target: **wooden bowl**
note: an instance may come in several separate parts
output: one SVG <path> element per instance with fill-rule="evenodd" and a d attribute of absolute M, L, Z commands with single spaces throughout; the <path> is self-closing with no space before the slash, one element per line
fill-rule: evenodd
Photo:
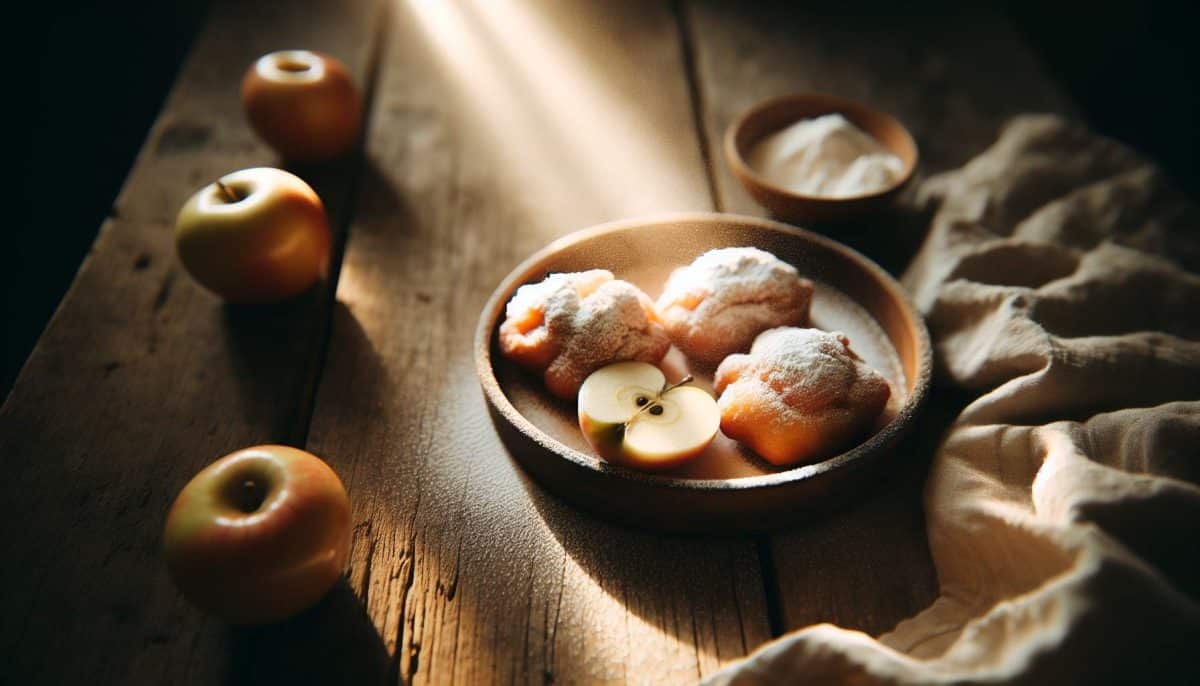
<path fill-rule="evenodd" d="M 929 390 L 932 364 L 931 349 L 925 325 L 899 284 L 869 259 L 830 239 L 767 219 L 708 213 L 690 213 L 616 222 L 577 232 L 554 242 L 519 265 L 494 292 L 482 312 L 475 339 L 476 368 L 495 426 L 513 458 L 548 490 L 586 510 L 638 527 L 677 532 L 712 533 L 770 529 L 803 519 L 854 493 L 855 487 L 881 463 L 914 420 Z M 812 308 L 813 324 L 819 328 L 846 332 L 856 353 L 883 374 L 892 387 L 892 399 L 873 433 L 852 449 L 820 462 L 784 469 L 773 467 L 721 434 L 698 459 L 669 473 L 643 473 L 605 462 L 593 454 L 578 428 L 575 404 L 553 398 L 544 388 L 540 378 L 521 369 L 498 353 L 498 328 L 505 315 L 505 306 L 519 286 L 540 281 L 549 273 L 604 268 L 644 289 L 653 298 L 658 296 L 669 273 L 708 250 L 733 246 L 757 246 L 788 262 L 816 284 Z M 670 379 L 691 371 L 700 385 L 711 384 L 712 369 L 693 366 L 674 348 L 663 363 Z"/>
<path fill-rule="evenodd" d="M 727 129 L 724 139 L 724 155 L 734 175 L 755 201 L 779 218 L 801 222 L 839 222 L 861 217 L 885 209 L 912 178 L 918 159 L 917 145 L 908 130 L 894 117 L 855 101 L 826 94 L 808 93 L 782 96 L 759 103 L 744 113 Z M 749 152 L 761 139 L 798 121 L 839 112 L 850 122 L 870 135 L 900 159 L 904 170 L 892 185 L 874 192 L 835 198 L 801 194 L 788 190 L 755 171 L 746 161 Z"/>

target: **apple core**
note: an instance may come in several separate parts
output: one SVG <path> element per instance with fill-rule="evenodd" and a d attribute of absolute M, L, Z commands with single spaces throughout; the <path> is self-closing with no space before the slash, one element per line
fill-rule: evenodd
<path fill-rule="evenodd" d="M 674 383 L 668 383 L 661 370 L 648 363 L 628 361 L 611 364 L 594 372 L 582 384 L 578 398 L 578 412 L 580 427 L 589 443 L 601 457 L 608 461 L 644 470 L 669 469 L 699 455 L 716 435 L 720 419 L 715 400 L 707 391 L 689 385 L 693 380 L 690 375 Z"/>

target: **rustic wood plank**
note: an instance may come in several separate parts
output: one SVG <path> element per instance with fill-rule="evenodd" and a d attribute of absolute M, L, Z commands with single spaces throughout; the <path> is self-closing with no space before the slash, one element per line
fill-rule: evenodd
<path fill-rule="evenodd" d="M 185 605 L 171 584 L 159 556 L 161 526 L 177 491 L 205 464 L 227 452 L 253 443 L 303 441 L 330 310 L 332 287 L 328 283 L 281 308 L 227 308 L 192 283 L 175 260 L 172 230 L 176 210 L 195 189 L 232 169 L 278 163 L 243 123 L 238 92 L 241 75 L 257 55 L 283 47 L 308 46 L 343 57 L 361 83 L 367 79 L 375 27 L 376 0 L 341 2 L 216 3 L 141 154 L 80 272 L 0 411 L 0 447 L 9 475 L 0 486 L 7 513 L 1 525 L 5 564 L 0 567 L 0 649 L 5 683 L 208 683 L 240 680 L 266 641 L 255 632 L 233 632 Z M 337 230 L 344 226 L 358 159 L 321 169 L 301 170 L 323 196 Z M 365 617 L 349 592 L 334 596 L 320 612 Z"/>
<path fill-rule="evenodd" d="M 718 205 L 726 211 L 763 215 L 730 173 L 719 148 L 725 129 L 741 112 L 763 98 L 796 91 L 828 92 L 864 101 L 894 114 L 910 128 L 919 145 L 925 175 L 959 166 L 991 143 L 1004 120 L 1023 110 L 1067 111 L 1071 108 L 1003 18 L 991 10 L 947 5 L 916 10 L 905 5 L 881 6 L 869 14 L 790 3 L 755 3 L 754 8 L 699 0 L 687 3 L 683 12 L 692 48 L 705 137 L 711 150 Z M 897 451 L 897 468 L 881 476 L 882 483 L 856 505 L 827 519 L 771 537 L 772 577 L 777 586 L 782 631 L 826 621 L 878 635 L 928 605 L 937 593 L 936 579 L 925 538 L 920 496 L 929 455 L 960 402 L 940 388 L 912 435 Z M 861 226 L 819 227 L 865 252 L 893 271 L 902 270 L 923 236 L 924 222 L 879 218 Z"/>
<path fill-rule="evenodd" d="M 826 92 L 863 101 L 893 114 L 909 128 L 918 144 L 921 158 L 912 192 L 926 176 L 960 166 L 994 140 L 1001 125 L 1014 114 L 1030 111 L 1071 112 L 1071 105 L 1045 74 L 1040 64 L 996 9 L 938 3 L 922 8 L 880 5 L 862 13 L 781 2 L 756 3 L 751 9 L 698 0 L 684 6 L 695 45 L 697 86 L 702 104 L 706 141 L 712 151 L 712 167 L 718 207 L 724 211 L 762 216 L 766 214 L 741 187 L 725 163 L 721 144 L 725 130 L 739 114 L 760 100 L 784 93 L 806 91 Z M 869 255 L 895 274 L 903 270 L 921 242 L 927 222 L 915 213 L 905 212 L 856 224 L 814 228 L 825 231 Z"/>
<path fill-rule="evenodd" d="M 395 677 L 404 682 L 691 682 L 768 639 L 762 580 L 753 541 L 673 539 L 605 524 L 547 495 L 511 462 L 491 425 L 473 368 L 473 326 L 489 294 L 515 263 L 559 235 L 599 222 L 653 210 L 701 209 L 711 206 L 692 120 L 675 19 L 663 4 L 634 2 L 580 3 L 408 3 L 395 5 L 369 137 L 369 169 L 345 254 L 327 366 L 319 389 L 308 446 L 335 466 L 348 483 L 357 522 L 348 576 L 393 659 Z"/>

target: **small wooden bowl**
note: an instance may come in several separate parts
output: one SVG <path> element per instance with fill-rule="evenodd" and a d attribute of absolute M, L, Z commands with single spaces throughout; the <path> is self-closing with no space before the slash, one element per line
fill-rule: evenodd
<path fill-rule="evenodd" d="M 724 155 L 734 175 L 756 202 L 780 218 L 803 222 L 838 222 L 860 217 L 885 209 L 912 178 L 918 161 L 917 145 L 908 130 L 894 117 L 855 101 L 826 94 L 807 93 L 782 96 L 759 103 L 744 113 L 727 129 L 724 139 Z M 761 139 L 796 122 L 838 112 L 850 122 L 870 135 L 899 158 L 903 164 L 903 172 L 892 185 L 882 190 L 859 195 L 834 198 L 800 194 L 780 186 L 754 170 L 746 161 L 748 153 Z"/>
<path fill-rule="evenodd" d="M 557 240 L 519 265 L 497 288 L 482 311 L 475 338 L 475 366 L 495 425 L 511 456 L 548 490 L 586 510 L 638 527 L 678 532 L 712 533 L 760 530 L 783 526 L 808 517 L 855 492 L 855 485 L 871 474 L 913 422 L 927 395 L 933 363 L 926 327 L 899 284 L 869 259 L 830 239 L 767 219 L 708 213 L 691 213 L 617 222 L 584 230 Z M 697 460 L 668 473 L 643 473 L 605 462 L 590 450 L 577 424 L 575 405 L 552 398 L 538 377 L 517 367 L 498 352 L 498 330 L 507 304 L 519 286 L 543 280 L 548 273 L 604 268 L 657 297 L 669 273 L 712 248 L 755 245 L 794 265 L 817 285 L 811 312 L 814 327 L 844 331 L 850 338 L 852 349 L 888 379 L 893 396 L 875 432 L 847 451 L 817 463 L 782 469 L 772 467 L 721 434 Z M 663 363 L 671 379 L 693 372 L 701 385 L 710 383 L 712 370 L 695 367 L 674 348 Z"/>

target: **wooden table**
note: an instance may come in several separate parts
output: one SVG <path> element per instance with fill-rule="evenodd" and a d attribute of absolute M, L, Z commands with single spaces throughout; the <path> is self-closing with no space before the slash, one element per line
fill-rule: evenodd
<path fill-rule="evenodd" d="M 954 403 L 936 402 L 881 487 L 829 519 L 770 535 L 719 539 L 668 537 L 620 528 L 583 514 L 532 484 L 505 453 L 489 421 L 471 362 L 471 333 L 486 296 L 518 261 L 559 235 L 607 220 L 660 211 L 714 209 L 760 215 L 731 177 L 720 155 L 720 134 L 738 112 L 763 97 L 796 90 L 822 90 L 869 101 L 905 120 L 920 142 L 926 174 L 957 166 L 988 144 L 1005 118 L 1019 111 L 1068 107 L 1005 23 L 986 12 L 880 15 L 866 20 L 779 4 L 690 3 L 304 1 L 288 3 L 217 2 L 91 253 L 0 412 L 0 457 L 5 461 L 0 680 L 5 683 L 518 682 L 694 682 L 785 631 L 823 620 L 877 634 L 926 606 L 937 592 L 918 500 L 927 458 Z M 174 256 L 172 226 L 176 210 L 193 190 L 238 167 L 280 164 L 242 120 L 237 87 L 242 71 L 261 53 L 292 46 L 323 50 L 345 59 L 369 96 L 364 154 L 333 166 L 296 169 L 324 198 L 342 247 L 335 279 L 294 302 L 274 308 L 225 307 L 190 281 Z M 201 615 L 178 596 L 159 557 L 161 523 L 178 490 L 206 463 L 237 448 L 271 441 L 301 446 L 327 459 L 348 486 L 354 509 L 353 553 L 343 582 L 315 609 L 281 625 L 238 630 Z M 843 236 L 894 270 L 903 267 L 918 237 L 879 232 Z"/>

